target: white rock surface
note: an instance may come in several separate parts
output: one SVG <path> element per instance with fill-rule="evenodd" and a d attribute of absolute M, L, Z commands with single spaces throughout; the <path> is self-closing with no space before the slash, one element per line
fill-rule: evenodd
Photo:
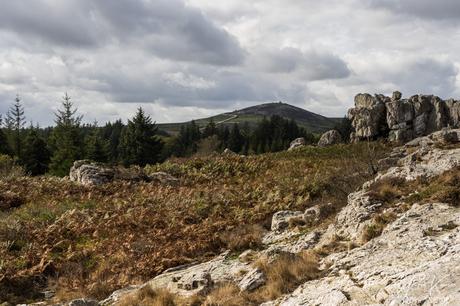
<path fill-rule="evenodd" d="M 433 203 L 422 205 L 415 205 L 385 229 L 381 236 L 372 240 L 363 246 L 350 251 L 332 255 L 327 260 L 333 262 L 330 275 L 325 278 L 305 283 L 292 293 L 278 300 L 275 304 L 288 305 L 456 305 L 460 299 L 460 231 L 458 227 L 451 229 L 454 225 L 460 225 L 460 209 L 441 203 Z"/>

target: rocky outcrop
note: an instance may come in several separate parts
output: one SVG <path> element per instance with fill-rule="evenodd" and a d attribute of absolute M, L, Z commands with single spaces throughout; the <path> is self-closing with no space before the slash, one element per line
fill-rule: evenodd
<path fill-rule="evenodd" d="M 380 135 L 384 134 L 388 128 L 386 122 L 386 111 L 385 102 L 389 102 L 390 98 L 382 100 L 380 96 L 372 96 L 368 94 L 358 94 L 355 98 L 355 108 L 350 109 L 348 112 L 348 117 L 351 121 L 354 131 L 350 136 L 352 140 L 358 140 L 378 137 Z"/>
<path fill-rule="evenodd" d="M 348 117 L 351 121 L 354 131 L 351 135 L 352 141 L 356 141 L 386 137 L 391 141 L 400 142 L 406 142 L 416 137 L 427 135 L 446 127 L 460 127 L 460 102 L 452 99 L 445 101 L 436 96 L 430 95 L 416 95 L 406 99 L 401 99 L 402 96 L 400 92 L 394 92 L 391 98 L 381 95 L 358 94 L 355 98 L 355 107 L 349 110 Z"/>
<path fill-rule="evenodd" d="M 302 147 L 306 145 L 306 143 L 305 139 L 302 137 L 298 138 L 297 138 L 291 142 L 289 147 L 288 150 L 289 151 L 293 150 L 297 148 Z"/>
<path fill-rule="evenodd" d="M 325 132 L 320 138 L 318 145 L 320 147 L 324 147 L 341 143 L 342 142 L 342 138 L 340 134 L 337 130 L 332 130 Z"/>
<path fill-rule="evenodd" d="M 100 185 L 116 181 L 151 181 L 158 182 L 162 184 L 175 186 L 179 184 L 179 180 L 165 172 L 155 172 L 148 175 L 139 167 L 126 168 L 109 166 L 101 163 L 98 163 L 87 160 L 78 160 L 80 161 L 75 161 L 70 170 L 69 177 L 71 181 L 75 181 L 83 185 L 90 186 Z"/>
<path fill-rule="evenodd" d="M 385 229 L 382 235 L 366 244 L 350 251 L 331 255 L 327 259 L 333 264 L 327 277 L 304 283 L 292 293 L 268 305 L 423 305 L 455 305 L 460 299 L 460 293 L 458 289 L 460 285 L 460 231 L 456 225 L 460 224 L 460 209 L 442 203 L 432 203 L 421 205 L 415 205 Z"/>
<path fill-rule="evenodd" d="M 107 183 L 113 181 L 115 174 L 115 169 L 111 168 L 99 163 L 95 163 L 88 160 L 78 160 L 80 161 L 75 161 L 73 165 L 70 170 L 69 176 L 70 180 L 78 182 L 84 185 L 99 185 Z"/>

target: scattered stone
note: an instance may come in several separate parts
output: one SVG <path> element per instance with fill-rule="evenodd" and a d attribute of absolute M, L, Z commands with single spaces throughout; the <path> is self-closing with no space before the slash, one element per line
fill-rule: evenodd
<path fill-rule="evenodd" d="M 311 224 L 319 220 L 319 219 L 321 212 L 319 207 L 318 206 L 314 206 L 305 210 L 303 217 L 306 224 Z"/>
<path fill-rule="evenodd" d="M 289 220 L 296 218 L 303 217 L 303 212 L 299 211 L 280 211 L 276 213 L 275 213 L 272 218 L 271 229 L 273 231 L 282 231 L 289 227 Z"/>
<path fill-rule="evenodd" d="M 434 133 L 429 136 L 432 140 L 440 142 L 446 144 L 459 142 L 459 138 L 458 131 L 449 129 L 446 128 Z"/>
<path fill-rule="evenodd" d="M 128 286 L 128 287 L 114 291 L 109 297 L 99 303 L 100 306 L 106 306 L 115 305 L 122 297 L 127 295 L 138 289 L 139 289 L 140 286 Z"/>
<path fill-rule="evenodd" d="M 163 172 L 156 172 L 151 174 L 150 173 L 149 178 L 153 181 L 157 181 L 163 184 L 168 185 L 175 186 L 179 185 L 179 179 L 178 179 L 167 173 Z"/>
<path fill-rule="evenodd" d="M 90 299 L 77 299 L 68 303 L 68 306 L 97 306 L 99 305 L 98 301 Z"/>
<path fill-rule="evenodd" d="M 304 138 L 302 137 L 301 137 L 294 140 L 290 143 L 290 147 L 289 147 L 288 151 L 290 151 L 292 150 L 306 145 L 306 142 Z"/>
<path fill-rule="evenodd" d="M 263 285 L 266 283 L 266 279 L 265 275 L 260 269 L 254 268 L 245 275 L 238 285 L 241 291 L 250 291 L 254 290 Z"/>
<path fill-rule="evenodd" d="M 239 155 L 228 148 L 226 148 L 222 153 L 222 155 L 229 155 L 227 156 Z"/>
<path fill-rule="evenodd" d="M 323 134 L 322 135 L 318 143 L 319 148 L 320 147 L 322 147 L 338 144 L 342 142 L 342 138 L 340 134 L 337 130 L 332 130 L 328 131 Z"/>
<path fill-rule="evenodd" d="M 258 254 L 254 251 L 250 249 L 248 249 L 239 255 L 238 258 L 241 262 L 245 262 L 245 263 L 253 261 L 257 255 Z"/>

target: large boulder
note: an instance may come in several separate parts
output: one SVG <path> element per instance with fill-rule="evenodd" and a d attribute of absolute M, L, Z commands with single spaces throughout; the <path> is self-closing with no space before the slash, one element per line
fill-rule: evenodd
<path fill-rule="evenodd" d="M 323 147 L 341 143 L 342 142 L 342 138 L 340 134 L 337 130 L 332 130 L 328 131 L 323 134 L 322 135 L 318 143 L 318 146 Z"/>
<path fill-rule="evenodd" d="M 306 143 L 304 138 L 302 137 L 301 137 L 294 140 L 290 143 L 290 147 L 289 147 L 288 151 L 290 151 L 299 147 L 305 146 Z"/>
<path fill-rule="evenodd" d="M 374 138 L 384 133 L 387 128 L 386 121 L 386 109 L 382 97 L 374 97 L 368 94 L 358 94 L 355 98 L 355 108 L 350 109 L 348 113 L 348 117 L 351 121 L 354 131 L 351 135 L 352 141 L 358 141 L 363 139 Z"/>
<path fill-rule="evenodd" d="M 74 165 L 71 167 L 69 175 L 70 180 L 88 186 L 93 186 L 100 185 L 116 181 L 140 182 L 143 181 L 151 182 L 149 181 L 157 182 L 162 184 L 175 186 L 179 184 L 179 180 L 167 173 L 163 172 L 155 172 L 147 175 L 142 168 L 138 167 L 125 168 L 121 167 L 114 167 L 99 163 L 94 162 L 87 160 L 74 161 Z"/>
<path fill-rule="evenodd" d="M 95 163 L 88 160 L 78 160 L 80 161 L 75 161 L 73 165 L 70 170 L 69 176 L 71 181 L 75 181 L 87 186 L 92 185 L 99 185 L 107 183 L 113 181 L 115 174 L 114 169 L 99 163 Z"/>

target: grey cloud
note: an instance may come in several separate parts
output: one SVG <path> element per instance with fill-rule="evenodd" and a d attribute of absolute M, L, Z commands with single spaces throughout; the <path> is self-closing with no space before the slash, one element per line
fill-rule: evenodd
<path fill-rule="evenodd" d="M 383 8 L 391 11 L 396 14 L 403 14 L 417 16 L 419 17 L 437 20 L 446 20 L 444 19 L 454 20 L 460 18 L 460 2 L 456 0 L 384 0 L 368 0 L 371 6 L 377 8 Z"/>
<path fill-rule="evenodd" d="M 206 63 L 216 65 L 236 65 L 242 63 L 244 59 L 244 52 L 235 37 L 231 36 L 228 32 L 214 24 L 197 9 L 187 6 L 180 0 L 120 0 L 106 1 L 84 0 L 53 1 L 49 0 L 34 0 L 14 1 L 2 0 L 0 14 L 0 29 L 12 31 L 19 35 L 26 35 L 33 38 L 61 46 L 88 47 L 100 46 L 112 42 L 117 42 L 125 47 L 144 48 L 159 57 L 174 60 Z"/>
<path fill-rule="evenodd" d="M 295 48 L 282 48 L 284 49 L 268 52 L 262 56 L 256 55 L 260 59 L 259 64 L 268 71 L 274 73 L 290 73 L 299 72 L 301 76 L 308 80 L 312 81 L 317 80 L 347 78 L 351 73 L 346 63 L 339 57 L 327 52 L 322 52 L 311 50 L 304 52 Z"/>
<path fill-rule="evenodd" d="M 430 58 L 422 58 L 409 63 L 398 72 L 391 74 L 392 80 L 397 84 L 402 84 L 405 90 L 409 93 L 433 93 L 441 96 L 454 94 L 456 77 L 458 72 L 454 64 L 449 61 L 438 60 Z"/>
<path fill-rule="evenodd" d="M 88 47 L 98 44 L 100 37 L 97 33 L 98 30 L 89 15 L 89 8 L 86 1 L 78 1 L 74 0 L 64 1 L 57 3 L 47 0 L 28 0 L 16 1 L 2 0 L 0 12 L 0 29 L 11 31 L 25 38 L 24 36 L 60 45 Z"/>

